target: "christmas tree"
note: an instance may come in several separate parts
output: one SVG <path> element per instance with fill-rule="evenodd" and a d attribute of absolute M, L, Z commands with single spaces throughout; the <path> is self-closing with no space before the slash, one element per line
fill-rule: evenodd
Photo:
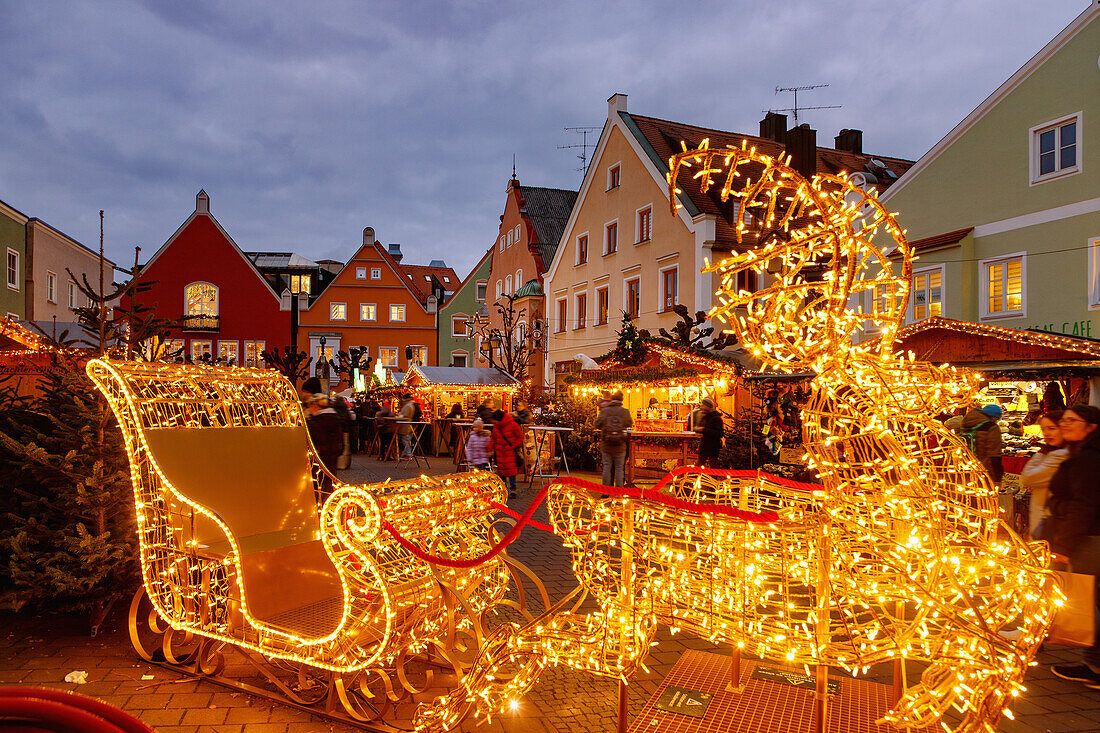
<path fill-rule="evenodd" d="M 621 327 L 617 332 L 617 342 L 613 351 L 609 354 L 609 358 L 614 361 L 626 366 L 635 366 L 639 364 L 645 359 L 647 352 L 645 342 L 649 332 L 640 333 L 634 324 L 631 316 L 624 310 Z"/>

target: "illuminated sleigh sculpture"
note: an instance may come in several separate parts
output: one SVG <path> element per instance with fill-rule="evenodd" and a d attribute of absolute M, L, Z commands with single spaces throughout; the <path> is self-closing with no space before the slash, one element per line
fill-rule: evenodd
<path fill-rule="evenodd" d="M 364 486 L 346 486 L 326 473 L 312 446 L 296 394 L 288 381 L 270 371 L 92 360 L 86 371 L 107 397 L 124 435 L 135 495 L 143 583 L 130 608 L 130 636 L 141 657 L 324 713 L 365 722 L 383 716 L 389 705 L 417 692 L 406 664 L 421 652 L 434 652 L 434 662 L 461 672 L 464 657 L 475 654 L 491 613 L 505 607 L 524 613 L 522 588 L 516 600 L 506 595 L 517 570 L 529 576 L 530 572 L 503 554 L 468 570 L 437 569 L 411 556 L 382 526 L 455 561 L 482 553 L 499 540 L 491 501 L 505 501 L 500 479 L 482 472 Z M 268 682 L 264 689 L 225 677 L 224 644 L 234 645 Z M 432 680 L 431 669 L 419 664 L 415 676 L 426 687 Z M 328 478 L 332 490 L 327 499 L 319 489 Z M 144 614 L 146 596 L 153 607 Z M 146 642 L 154 634 L 157 648 Z"/>
<path fill-rule="evenodd" d="M 1016 695 L 1060 599 L 1049 570 L 1046 544 L 1026 543 L 999 519 L 995 487 L 978 460 L 935 416 L 977 397 L 975 376 L 898 357 L 892 346 L 908 300 L 912 258 L 902 230 L 874 197 L 839 178 L 819 175 L 809 182 L 781 160 L 746 149 L 710 150 L 706 145 L 670 159 L 670 197 L 675 211 L 678 174 L 694 166 L 705 193 L 721 175 L 721 199 L 737 198 L 735 227 L 747 251 L 705 269 L 718 275 L 723 303 L 710 314 L 728 321 L 739 342 L 774 369 L 815 373 L 811 398 L 802 415 L 808 462 L 820 474 L 821 486 L 800 486 L 767 477 L 679 472 L 660 497 L 648 493 L 598 501 L 578 482 L 556 484 L 548 493 L 554 528 L 569 548 L 580 585 L 574 595 L 529 624 L 500 627 L 457 692 L 420 709 L 421 729 L 448 727 L 470 712 L 490 716 L 530 688 L 545 665 L 558 664 L 625 681 L 644 660 L 660 622 L 777 662 L 816 668 L 815 729 L 846 728 L 825 692 L 830 666 L 858 673 L 875 664 L 894 663 L 893 705 L 882 721 L 903 730 L 941 725 L 950 731 L 992 731 Z M 765 285 L 756 293 L 736 290 L 737 274 L 753 270 Z M 854 346 L 851 336 L 866 324 L 881 329 L 877 339 Z M 593 594 L 600 610 L 580 615 L 580 595 Z M 869 309 L 849 307 L 869 292 L 875 304 Z M 918 680 L 907 680 L 906 660 L 920 669 Z M 753 514 L 723 513 L 715 507 L 737 508 Z"/>

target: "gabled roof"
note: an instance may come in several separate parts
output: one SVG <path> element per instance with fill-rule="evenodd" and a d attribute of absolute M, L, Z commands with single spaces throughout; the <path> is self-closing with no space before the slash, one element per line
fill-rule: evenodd
<path fill-rule="evenodd" d="M 901 190 L 914 178 L 983 118 L 988 113 L 1025 81 L 1040 67 L 1100 15 L 1100 2 L 1092 0 L 1087 7 L 1056 36 L 984 100 L 975 109 L 953 128 L 927 152 L 916 161 L 902 178 L 893 185 L 882 197 L 884 201 Z"/>
<path fill-rule="evenodd" d="M 1035 330 L 1026 331 L 939 317 L 932 317 L 907 326 L 898 331 L 895 350 L 899 352 L 913 350 L 918 360 L 935 362 L 954 361 L 961 363 L 1030 359 L 1100 359 L 1100 341 Z M 965 359 L 951 359 L 960 355 L 965 355 Z M 995 349 L 990 345 L 994 342 L 999 344 Z"/>
<path fill-rule="evenodd" d="M 409 265 L 400 263 L 394 262 L 401 274 L 421 303 L 426 303 L 428 296 L 432 294 L 431 280 L 425 278 L 435 278 L 445 290 L 452 292 L 458 288 L 460 280 L 454 270 L 449 267 L 437 267 L 422 265 Z"/>
<path fill-rule="evenodd" d="M 425 366 L 411 365 L 401 383 L 408 386 L 422 385 L 489 386 L 500 386 L 511 387 L 519 384 L 518 380 L 506 373 L 494 368 Z"/>
<path fill-rule="evenodd" d="M 522 204 L 521 212 L 526 214 L 534 226 L 537 242 L 533 243 L 533 248 L 541 260 L 542 271 L 549 267 L 566 226 L 579 191 L 541 187 L 519 185 L 518 187 Z"/>
<path fill-rule="evenodd" d="M 472 282 L 474 282 L 477 274 L 479 270 L 487 261 L 491 259 L 496 244 L 489 247 L 483 255 L 461 282 L 454 290 L 454 296 L 456 296 Z M 448 299 L 448 303 L 452 302 L 455 298 Z"/>

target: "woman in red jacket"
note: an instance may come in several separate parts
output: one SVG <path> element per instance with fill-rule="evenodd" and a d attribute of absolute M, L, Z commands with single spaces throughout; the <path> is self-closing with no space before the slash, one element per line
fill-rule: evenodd
<path fill-rule="evenodd" d="M 509 413 L 498 410 L 491 415 L 494 425 L 492 433 L 492 443 L 495 455 L 497 472 L 502 478 L 507 479 L 509 490 L 509 498 L 516 498 L 516 476 L 518 472 L 518 466 L 515 451 L 523 446 L 522 430 Z"/>

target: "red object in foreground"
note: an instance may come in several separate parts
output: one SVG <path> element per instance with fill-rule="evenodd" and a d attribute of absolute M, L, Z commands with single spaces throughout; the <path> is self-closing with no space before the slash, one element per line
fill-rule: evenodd
<path fill-rule="evenodd" d="M 129 714 L 100 700 L 73 692 L 44 688 L 20 687 L 0 687 L 0 728 L 14 728 L 27 733 L 42 731 L 56 731 L 60 733 L 155 733 L 155 729 Z"/>

